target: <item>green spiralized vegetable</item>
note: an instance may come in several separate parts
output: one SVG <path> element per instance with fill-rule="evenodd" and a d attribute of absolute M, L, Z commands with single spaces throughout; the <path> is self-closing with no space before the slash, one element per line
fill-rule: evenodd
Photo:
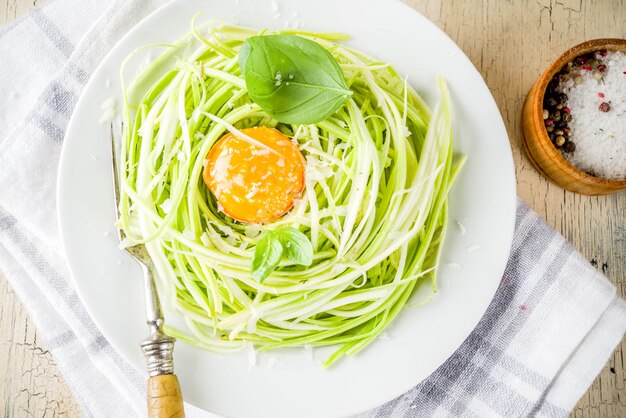
<path fill-rule="evenodd" d="M 354 354 L 371 342 L 396 318 L 419 283 L 429 283 L 435 292 L 435 273 L 447 223 L 447 196 L 461 164 L 453 163 L 450 99 L 444 80 L 438 80 L 441 97 L 432 114 L 418 94 L 391 67 L 336 42 L 342 36 L 285 30 L 271 33 L 289 33 L 315 40 L 334 55 L 353 94 L 333 116 L 313 125 L 289 125 L 276 122 L 249 99 L 237 60 L 243 40 L 258 33 L 252 30 L 224 25 L 210 29 L 197 29 L 150 64 L 124 92 L 125 101 L 119 225 L 128 237 L 123 246 L 145 242 L 159 277 L 159 292 L 166 305 L 182 314 L 187 330 L 165 326 L 168 334 L 199 347 L 218 352 L 238 350 L 249 344 L 260 350 L 296 346 L 337 346 L 337 350 L 323 364 L 328 366 L 345 354 Z M 202 179 L 205 159 L 213 144 L 230 130 L 263 125 L 276 128 L 297 142 L 307 163 L 305 193 L 288 214 L 266 225 L 244 225 L 224 215 Z M 288 226 L 303 232 L 313 245 L 313 261 L 309 267 L 286 259 L 261 283 L 251 276 L 250 267 L 260 232 Z"/>

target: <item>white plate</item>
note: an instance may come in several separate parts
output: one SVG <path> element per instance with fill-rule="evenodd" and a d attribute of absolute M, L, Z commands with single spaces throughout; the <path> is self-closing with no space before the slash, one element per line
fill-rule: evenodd
<path fill-rule="evenodd" d="M 349 44 L 395 66 L 432 106 L 437 99 L 435 76 L 441 74 L 448 80 L 455 111 L 456 150 L 470 157 L 450 197 L 450 226 L 443 254 L 437 296 L 424 307 L 405 310 L 388 331 L 390 339 L 378 340 L 354 358 L 346 358 L 327 371 L 317 365 L 324 353 L 315 351 L 312 361 L 302 349 L 260 354 L 256 367 L 250 368 L 247 353 L 219 356 L 178 342 L 175 353 L 175 364 L 186 401 L 219 414 L 239 417 L 342 416 L 366 410 L 393 399 L 426 378 L 454 352 L 477 324 L 495 293 L 506 263 L 513 234 L 515 207 L 515 178 L 508 138 L 496 104 L 477 70 L 459 48 L 431 22 L 399 1 L 353 0 L 278 0 L 280 16 L 269 1 L 188 0 L 172 3 L 150 15 L 126 35 L 105 58 L 85 88 L 68 127 L 60 166 L 58 200 L 60 229 L 72 276 L 84 304 L 107 339 L 128 361 L 143 372 L 146 367 L 137 343 L 146 336 L 140 268 L 115 246 L 108 127 L 98 122 L 103 112 L 100 104 L 113 95 L 120 104 L 119 66 L 124 58 L 137 46 L 175 41 L 189 30 L 191 18 L 197 11 L 204 11 L 202 19 L 217 18 L 253 27 L 282 28 L 286 22 L 310 30 L 344 32 L 353 36 Z M 282 360 L 271 369 L 267 367 L 271 355 Z"/>

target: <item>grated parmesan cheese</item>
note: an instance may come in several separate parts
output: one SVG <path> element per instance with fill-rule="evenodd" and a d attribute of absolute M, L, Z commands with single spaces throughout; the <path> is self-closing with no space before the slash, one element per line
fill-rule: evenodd
<path fill-rule="evenodd" d="M 256 366 L 257 359 L 256 350 L 255 350 L 253 345 L 247 342 L 246 347 L 248 354 L 249 369 L 250 368 L 252 368 Z"/>
<path fill-rule="evenodd" d="M 258 312 L 254 307 L 255 306 L 250 306 L 249 311 L 250 309 L 250 317 L 247 322 L 247 332 L 251 334 L 256 332 L 257 325 L 258 319 L 259 321 L 260 316 Z"/>
<path fill-rule="evenodd" d="M 262 230 L 259 225 L 254 224 L 250 224 L 245 226 L 244 235 L 249 238 L 254 238 L 258 236 L 262 231 Z"/>
<path fill-rule="evenodd" d="M 305 343 L 303 349 L 304 347 L 304 353 L 306 357 L 310 360 L 313 360 L 313 349 L 311 345 L 307 343 Z"/>
<path fill-rule="evenodd" d="M 465 235 L 466 233 L 466 229 L 464 225 L 459 221 L 455 221 L 455 222 L 460 231 L 461 235 Z"/>
<path fill-rule="evenodd" d="M 228 244 L 232 246 L 236 246 L 238 243 L 238 241 L 236 237 L 231 235 L 226 236 L 224 239 Z"/>
<path fill-rule="evenodd" d="M 160 207 L 166 215 L 167 214 L 171 211 L 171 210 L 173 206 L 171 199 L 167 198 L 169 199 L 164 200 Z"/>
<path fill-rule="evenodd" d="M 207 232 L 205 232 L 200 236 L 200 240 L 205 246 L 210 247 L 212 246 Z"/>
<path fill-rule="evenodd" d="M 271 369 L 280 362 L 279 358 L 278 358 L 275 356 L 270 356 L 267 361 L 267 369 Z"/>
<path fill-rule="evenodd" d="M 473 245 L 469 247 L 468 246 L 467 251 L 468 253 L 472 253 L 476 251 L 481 248 L 482 248 L 481 245 Z"/>
<path fill-rule="evenodd" d="M 101 109 L 104 111 L 99 120 L 100 125 L 111 122 L 116 116 L 116 103 L 114 98 L 110 98 L 101 103 Z"/>

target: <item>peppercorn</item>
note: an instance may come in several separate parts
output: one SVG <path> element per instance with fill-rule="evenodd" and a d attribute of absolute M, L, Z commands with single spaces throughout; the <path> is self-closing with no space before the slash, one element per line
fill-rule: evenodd
<path fill-rule="evenodd" d="M 565 142 L 563 146 L 563 150 L 568 153 L 571 153 L 575 151 L 576 147 L 574 142 L 568 140 L 568 141 Z"/>
<path fill-rule="evenodd" d="M 558 95 L 558 99 L 560 103 L 566 103 L 568 99 L 568 96 L 564 93 L 559 93 Z"/>
<path fill-rule="evenodd" d="M 563 104 L 558 104 L 556 107 L 556 109 L 561 110 L 563 108 Z"/>
<path fill-rule="evenodd" d="M 564 134 L 563 130 L 559 129 L 555 131 L 555 135 L 560 136 Z"/>
<path fill-rule="evenodd" d="M 565 121 L 561 120 L 557 122 L 555 122 L 555 127 L 558 128 L 563 128 L 567 126 L 567 123 Z"/>
<path fill-rule="evenodd" d="M 554 124 L 554 121 L 551 119 L 546 119 L 545 122 L 545 124 L 549 126 Z"/>
<path fill-rule="evenodd" d="M 574 80 L 576 84 L 580 84 L 583 80 L 583 78 L 579 75 L 577 75 L 574 79 Z"/>
<path fill-rule="evenodd" d="M 558 102 L 557 101 L 554 97 L 549 97 L 546 102 L 547 103 L 549 107 L 554 107 L 556 106 Z"/>
<path fill-rule="evenodd" d="M 586 62 L 586 58 L 584 56 L 580 56 L 576 58 L 576 63 L 580 65 L 584 65 Z"/>
<path fill-rule="evenodd" d="M 602 79 L 602 75 L 601 72 L 597 71 L 594 74 L 594 78 L 599 81 L 600 80 Z"/>
<path fill-rule="evenodd" d="M 601 72 L 605 72 L 607 69 L 606 65 L 602 64 L 600 64 L 599 66 L 598 64 L 597 70 Z"/>
<path fill-rule="evenodd" d="M 554 126 L 547 126 L 546 129 L 548 133 L 549 131 L 549 133 L 554 131 Z"/>
<path fill-rule="evenodd" d="M 553 79 L 549 82 L 548 87 L 548 91 L 553 92 L 558 88 L 558 82 L 555 80 Z"/>
<path fill-rule="evenodd" d="M 571 113 L 564 113 L 562 117 L 564 122 L 568 123 L 572 120 L 572 116 Z"/>
<path fill-rule="evenodd" d="M 556 122 L 560 121 L 561 119 L 561 113 L 558 111 L 557 111 L 552 115 L 552 119 Z"/>
<path fill-rule="evenodd" d="M 611 108 L 608 102 L 602 102 L 599 107 L 599 110 L 603 112 L 609 112 Z"/>
<path fill-rule="evenodd" d="M 549 133 L 549 137 L 552 143 L 556 142 L 555 141 L 556 136 L 552 133 Z"/>
<path fill-rule="evenodd" d="M 543 109 L 543 118 L 544 120 L 548 119 L 549 115 L 549 111 L 547 109 Z"/>
<path fill-rule="evenodd" d="M 564 137 L 562 136 L 556 136 L 555 143 L 557 147 L 561 147 L 566 141 Z"/>

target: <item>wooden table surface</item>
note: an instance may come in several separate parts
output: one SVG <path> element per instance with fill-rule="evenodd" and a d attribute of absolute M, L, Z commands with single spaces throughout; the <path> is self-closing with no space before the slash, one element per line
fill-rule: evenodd
<path fill-rule="evenodd" d="M 508 131 L 516 167 L 518 194 L 553 227 L 562 234 L 580 251 L 609 277 L 623 298 L 626 293 L 626 192 L 603 197 L 588 197 L 567 192 L 548 182 L 532 167 L 521 148 L 522 135 L 520 125 L 522 105 L 526 94 L 534 81 L 548 64 L 567 48 L 584 40 L 603 37 L 626 38 L 626 0 L 532 0 L 516 1 L 408 0 L 407 2 L 443 29 L 465 52 L 484 77 L 498 104 Z M 82 415 L 78 406 L 24 308 L 0 271 L 0 409 L 6 417 L 78 417 Z M 593 384 L 572 413 L 576 417 L 626 417 L 626 376 L 623 354 L 626 350 L 626 339 L 624 339 Z M 22 0 L 0 0 L 0 26 L 24 15 L 44 1 Z"/>

